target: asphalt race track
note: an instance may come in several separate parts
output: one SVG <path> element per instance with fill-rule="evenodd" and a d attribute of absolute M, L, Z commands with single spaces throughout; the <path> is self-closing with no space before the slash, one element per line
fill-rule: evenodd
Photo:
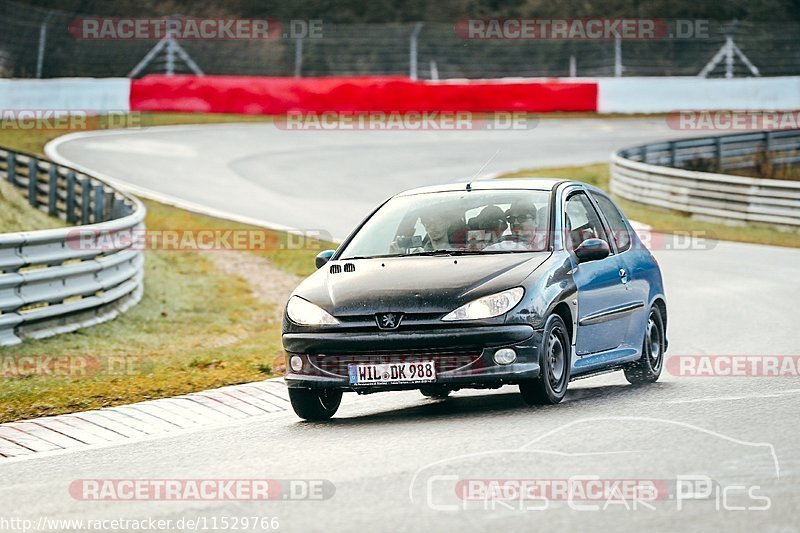
<path fill-rule="evenodd" d="M 140 188 L 216 209 L 303 230 L 323 230 L 341 239 L 378 203 L 401 190 L 523 168 L 575 165 L 606 161 L 613 150 L 650 141 L 709 133 L 670 130 L 664 118 L 644 120 L 548 120 L 528 123 L 527 129 L 500 131 L 305 131 L 283 130 L 272 124 L 184 126 L 84 133 L 63 137 L 48 149 L 49 155 L 96 170 Z"/>
<path fill-rule="evenodd" d="M 2 514 L 26 518 L 125 519 L 204 519 L 243 517 L 277 517 L 282 531 L 473 531 L 596 530 L 709 531 L 797 531 L 800 502 L 800 431 L 796 428 L 800 380 L 795 377 L 686 377 L 669 358 L 659 383 L 645 387 L 630 387 L 619 372 L 572 383 L 565 402 L 553 407 L 525 408 L 515 388 L 459 392 L 447 401 L 427 400 L 416 392 L 388 393 L 361 397 L 347 395 L 336 418 L 327 423 L 301 423 L 290 411 L 152 440 L 0 462 L 0 507 Z M 614 148 L 676 136 L 658 120 L 552 120 L 525 132 L 286 132 L 269 125 L 216 126 L 151 130 L 71 139 L 56 147 L 61 157 L 133 185 L 218 209 L 297 228 L 321 228 L 340 238 L 378 200 L 404 188 L 522 167 L 565 165 L 604 161 Z M 690 250 L 657 244 L 655 253 L 664 273 L 669 311 L 670 357 L 728 355 L 800 355 L 795 306 L 800 299 L 800 250 L 696 240 Z M 75 479 L 233 479 L 325 480 L 331 484 L 325 498 L 299 501 L 78 501 L 68 491 Z M 534 480 L 550 487 L 566 480 L 586 488 L 589 476 L 599 481 L 648 480 L 667 491 L 656 501 L 557 497 L 487 504 L 456 496 L 456 490 L 479 480 Z"/>

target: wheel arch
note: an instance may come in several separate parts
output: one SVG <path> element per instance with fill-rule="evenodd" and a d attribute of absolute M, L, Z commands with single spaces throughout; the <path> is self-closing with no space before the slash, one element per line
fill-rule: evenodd
<path fill-rule="evenodd" d="M 550 314 L 556 314 L 563 320 L 567 328 L 570 341 L 570 344 L 574 345 L 575 335 L 574 336 L 575 328 L 575 324 L 572 311 L 566 301 L 562 301 L 555 305 Z"/>

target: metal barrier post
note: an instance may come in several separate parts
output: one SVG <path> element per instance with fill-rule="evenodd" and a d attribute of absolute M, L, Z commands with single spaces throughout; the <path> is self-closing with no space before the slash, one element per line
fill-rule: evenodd
<path fill-rule="evenodd" d="M 7 156 L 7 179 L 12 185 L 16 185 L 16 154 L 9 152 Z"/>
<path fill-rule="evenodd" d="M 771 150 L 772 152 L 772 132 L 770 131 L 765 132 L 764 145 L 764 152 L 765 162 L 770 166 L 772 162 Z"/>
<path fill-rule="evenodd" d="M 409 76 L 411 80 L 416 81 L 418 78 L 418 38 L 423 26 L 422 22 L 415 23 L 415 25 L 410 36 L 409 57 Z"/>
<path fill-rule="evenodd" d="M 71 224 L 75 222 L 76 218 L 75 213 L 75 197 L 76 175 L 74 171 L 70 171 L 67 175 L 66 180 L 66 221 Z"/>
<path fill-rule="evenodd" d="M 57 207 L 58 179 L 58 168 L 53 164 L 49 167 L 48 202 L 48 214 L 54 217 L 58 215 Z"/>
<path fill-rule="evenodd" d="M 81 211 L 81 224 L 85 225 L 90 223 L 90 218 L 91 196 L 90 192 L 91 190 L 90 186 L 89 179 L 84 179 L 81 183 L 82 192 Z"/>
<path fill-rule="evenodd" d="M 104 189 L 102 185 L 99 184 L 94 186 L 94 222 L 97 223 L 104 221 L 105 193 Z"/>
<path fill-rule="evenodd" d="M 303 48 L 303 40 L 301 37 L 297 37 L 295 44 L 295 53 L 294 76 L 296 78 L 302 77 L 302 70 Z"/>
<path fill-rule="evenodd" d="M 34 207 L 38 207 L 37 191 L 38 179 L 38 162 L 36 158 L 31 158 L 28 163 L 28 200 L 30 205 Z"/>

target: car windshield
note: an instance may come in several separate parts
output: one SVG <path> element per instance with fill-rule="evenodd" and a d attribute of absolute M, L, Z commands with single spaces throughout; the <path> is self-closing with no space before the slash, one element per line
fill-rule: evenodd
<path fill-rule="evenodd" d="M 340 259 L 349 259 L 414 255 L 446 255 L 504 253 L 540 251 L 546 250 L 549 219 L 549 190 L 463 190 L 400 196 L 390 199 L 362 227 L 340 255 Z"/>

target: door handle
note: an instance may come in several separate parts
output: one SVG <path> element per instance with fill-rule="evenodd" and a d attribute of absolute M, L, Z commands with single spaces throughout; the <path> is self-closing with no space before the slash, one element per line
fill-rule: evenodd
<path fill-rule="evenodd" d="M 619 275 L 623 284 L 627 282 L 627 273 L 625 269 L 623 268 L 622 267 L 619 271 Z"/>

